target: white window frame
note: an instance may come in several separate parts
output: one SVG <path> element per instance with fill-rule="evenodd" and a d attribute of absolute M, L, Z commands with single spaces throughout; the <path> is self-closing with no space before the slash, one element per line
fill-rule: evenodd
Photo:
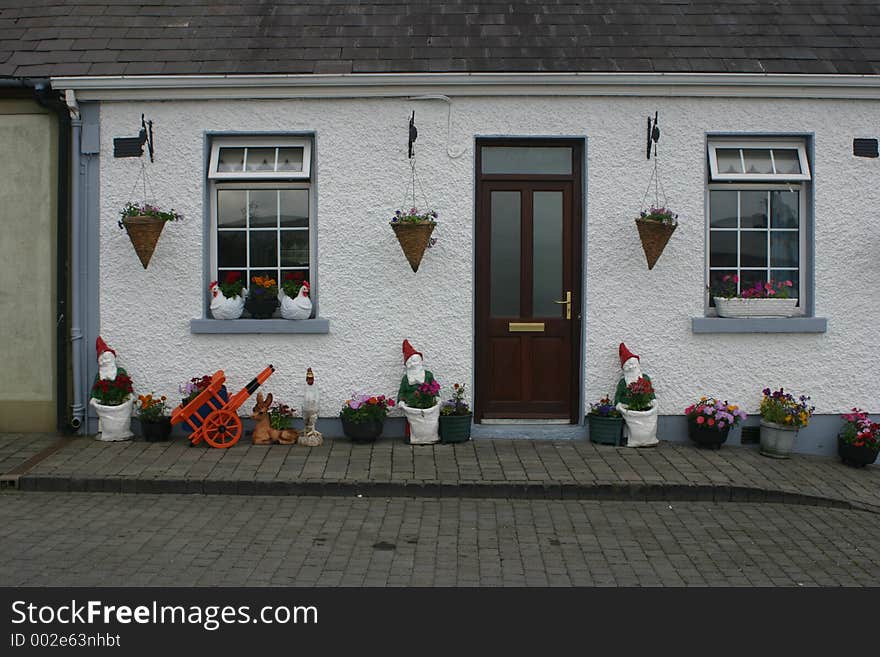
<path fill-rule="evenodd" d="M 285 138 L 257 137 L 245 139 L 237 138 L 221 138 L 212 139 L 212 144 L 208 170 L 208 179 L 216 180 L 311 180 L 311 140 L 303 138 Z M 286 171 L 243 171 L 222 172 L 218 171 L 219 157 L 220 148 L 240 148 L 245 150 L 243 164 L 247 163 L 247 149 L 252 148 L 303 148 L 303 170 L 290 172 Z"/>
<path fill-rule="evenodd" d="M 710 168 L 710 181 L 715 182 L 769 182 L 808 181 L 812 179 L 804 139 L 752 140 L 724 139 L 711 139 L 708 143 L 708 152 Z M 717 149 L 738 149 L 742 158 L 742 149 L 749 149 L 765 150 L 769 152 L 771 163 L 775 171 L 775 163 L 773 157 L 773 149 L 797 150 L 801 173 L 797 174 L 767 173 L 720 173 L 718 170 Z M 745 167 L 743 161 L 743 172 Z"/>

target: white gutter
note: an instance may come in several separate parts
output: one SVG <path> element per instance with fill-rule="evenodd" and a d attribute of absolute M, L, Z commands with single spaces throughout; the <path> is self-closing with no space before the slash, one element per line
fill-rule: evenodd
<path fill-rule="evenodd" d="M 151 100 L 231 98 L 263 99 L 282 98 L 351 98 L 416 96 L 430 94 L 453 96 L 655 96 L 865 99 L 880 99 L 880 75 L 824 75 L 689 73 L 436 73 L 428 74 L 205 75 L 191 76 L 92 76 L 51 78 L 53 89 L 76 89 L 79 100 Z"/>

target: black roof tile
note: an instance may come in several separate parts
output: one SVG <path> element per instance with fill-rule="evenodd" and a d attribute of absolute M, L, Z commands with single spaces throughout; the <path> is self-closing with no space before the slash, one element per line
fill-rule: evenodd
<path fill-rule="evenodd" d="M 0 14 L 0 76 L 233 73 L 439 72 L 646 71 L 683 72 L 874 73 L 880 72 L 880 1 L 868 0 L 522 0 L 516 2 L 452 0 L 290 0 L 178 0 L 3 0 Z"/>

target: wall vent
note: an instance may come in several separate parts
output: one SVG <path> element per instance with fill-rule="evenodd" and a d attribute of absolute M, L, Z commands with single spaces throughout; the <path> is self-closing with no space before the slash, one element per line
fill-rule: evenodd
<path fill-rule="evenodd" d="M 760 426 L 743 426 L 741 434 L 741 444 L 758 444 L 760 441 Z"/>
<path fill-rule="evenodd" d="M 880 154 L 878 151 L 878 140 L 874 138 L 853 138 L 853 155 L 858 157 L 877 158 Z"/>

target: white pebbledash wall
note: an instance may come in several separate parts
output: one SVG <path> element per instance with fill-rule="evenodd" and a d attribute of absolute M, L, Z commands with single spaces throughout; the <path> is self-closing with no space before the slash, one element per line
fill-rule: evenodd
<path fill-rule="evenodd" d="M 875 222 L 880 200 L 880 163 L 852 156 L 852 138 L 876 133 L 879 104 L 868 101 L 624 97 L 542 98 L 455 98 L 452 142 L 447 144 L 447 107 L 443 102 L 394 99 L 122 102 L 101 104 L 100 255 L 101 332 L 132 376 L 138 393 L 156 391 L 176 401 L 179 382 L 224 368 L 231 391 L 241 388 L 269 362 L 278 370 L 262 389 L 299 408 L 307 367 L 313 367 L 322 398 L 322 416 L 332 417 L 353 391 L 395 395 L 402 372 L 401 341 L 408 337 L 447 391 L 453 382 L 473 383 L 473 291 L 474 136 L 580 136 L 587 137 L 584 392 L 586 403 L 612 391 L 619 376 L 617 344 L 625 340 L 654 380 L 663 414 L 676 415 L 702 394 L 717 395 L 756 413 L 762 387 L 771 386 L 811 395 L 819 413 L 835 414 L 854 406 L 880 412 L 877 392 L 880 234 Z M 320 315 L 331 323 L 328 335 L 191 335 L 189 319 L 201 316 L 206 293 L 203 254 L 206 132 L 316 132 L 317 252 Z M 690 318 L 704 314 L 706 138 L 708 132 L 801 133 L 815 136 L 815 315 L 829 318 L 825 334 L 693 334 Z M 154 203 L 183 212 L 186 221 L 166 226 L 148 270 L 142 269 L 125 232 L 116 226 L 123 203 L 143 197 L 136 185 L 141 160 L 112 158 L 112 138 L 131 134 L 143 111 L 154 122 L 155 164 L 144 158 Z M 395 208 L 404 206 L 409 167 L 406 155 L 406 127 L 413 108 L 420 135 L 415 148 L 425 195 L 440 215 L 436 246 L 427 252 L 417 274 L 412 273 L 387 222 Z M 634 224 L 653 165 L 645 159 L 645 116 L 660 111 L 660 162 L 668 202 L 680 215 L 680 225 L 654 269 L 648 271 Z M 465 154 L 454 160 L 447 155 L 447 146 Z"/>

